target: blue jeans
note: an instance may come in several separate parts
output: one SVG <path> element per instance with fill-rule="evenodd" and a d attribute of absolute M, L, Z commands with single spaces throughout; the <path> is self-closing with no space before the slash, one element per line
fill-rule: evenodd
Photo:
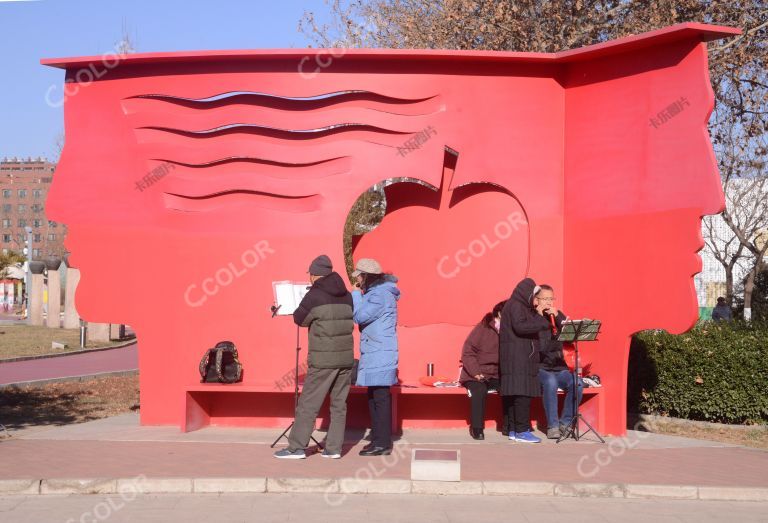
<path fill-rule="evenodd" d="M 568 370 L 556 371 L 548 371 L 543 369 L 539 369 L 539 379 L 542 387 L 543 403 L 547 420 L 547 428 L 557 428 L 559 424 L 566 425 L 570 423 L 573 417 L 573 373 Z M 557 389 L 560 388 L 567 391 L 562 413 L 558 421 L 558 400 Z M 583 382 L 579 378 L 578 395 L 578 402 L 581 403 L 583 388 Z"/>

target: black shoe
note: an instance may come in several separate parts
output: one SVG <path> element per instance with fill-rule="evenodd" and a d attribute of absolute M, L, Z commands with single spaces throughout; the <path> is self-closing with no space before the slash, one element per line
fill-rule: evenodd
<path fill-rule="evenodd" d="M 364 449 L 360 451 L 359 456 L 371 456 L 390 455 L 392 451 L 391 447 L 386 448 L 384 447 L 375 447 L 375 446 L 370 449 Z"/>
<path fill-rule="evenodd" d="M 473 439 L 478 440 L 484 440 L 484 433 L 483 429 L 477 429 L 470 427 L 470 434 Z"/>
<path fill-rule="evenodd" d="M 375 447 L 374 443 L 370 443 L 366 445 L 365 445 L 362 450 L 367 451 L 372 449 Z"/>

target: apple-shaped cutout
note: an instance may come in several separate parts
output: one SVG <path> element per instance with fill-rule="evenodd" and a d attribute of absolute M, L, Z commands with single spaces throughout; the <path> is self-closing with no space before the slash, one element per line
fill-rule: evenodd
<path fill-rule="evenodd" d="M 498 185 L 480 182 L 467 184 L 449 191 L 452 169 L 445 167 L 439 191 L 418 183 L 402 182 L 385 187 L 387 207 L 385 215 L 378 227 L 358 239 L 353 250 L 353 259 L 373 258 L 379 261 L 385 271 L 397 276 L 402 294 L 398 306 L 398 323 L 407 327 L 440 323 L 460 325 L 475 325 L 497 302 L 508 298 L 515 284 L 527 275 L 529 259 L 529 230 L 525 212 L 518 200 Z"/>

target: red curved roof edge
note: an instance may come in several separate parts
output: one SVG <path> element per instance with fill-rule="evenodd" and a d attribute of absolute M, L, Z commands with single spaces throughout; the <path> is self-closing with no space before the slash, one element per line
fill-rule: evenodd
<path fill-rule="evenodd" d="M 121 56 L 121 63 L 131 64 L 216 61 L 255 58 L 266 60 L 296 59 L 319 54 L 343 54 L 346 59 L 360 59 L 373 60 L 377 59 L 420 60 L 427 58 L 437 61 L 449 60 L 498 61 L 565 63 L 594 59 L 684 40 L 710 41 L 741 34 L 741 30 L 737 28 L 689 22 L 580 48 L 552 53 L 493 51 L 444 50 L 424 49 L 364 49 L 360 48 L 342 49 L 308 48 L 284 49 L 226 50 L 138 53 Z M 41 59 L 41 64 L 64 69 L 85 66 L 103 61 L 106 55 L 94 56 Z"/>

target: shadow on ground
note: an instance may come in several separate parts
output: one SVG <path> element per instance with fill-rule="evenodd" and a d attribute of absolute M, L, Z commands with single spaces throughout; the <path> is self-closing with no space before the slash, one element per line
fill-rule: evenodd
<path fill-rule="evenodd" d="M 66 382 L 37 387 L 7 388 L 0 390 L 0 423 L 10 430 L 35 426 L 64 425 L 89 421 L 137 410 L 139 406 L 138 377 L 134 376 L 101 378 L 82 382 Z"/>

